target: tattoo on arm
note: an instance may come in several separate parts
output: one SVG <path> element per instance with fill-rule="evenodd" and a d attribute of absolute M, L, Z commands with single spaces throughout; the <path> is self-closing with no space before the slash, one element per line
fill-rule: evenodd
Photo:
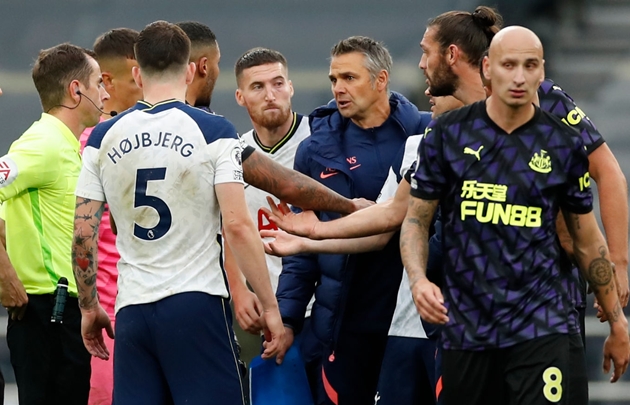
<path fill-rule="evenodd" d="M 401 229 L 400 242 L 401 255 L 406 269 L 408 273 L 410 285 L 413 285 L 418 279 L 426 277 L 426 266 L 429 251 L 428 244 L 428 232 L 439 200 L 427 201 L 412 197 L 410 200 L 407 215 L 404 221 Z"/>
<path fill-rule="evenodd" d="M 589 264 L 587 276 L 590 283 L 593 288 L 598 287 L 605 286 L 611 283 L 613 275 L 612 263 L 606 258 L 606 249 L 604 246 L 600 246 L 598 250 L 601 257 L 595 259 Z"/>
<path fill-rule="evenodd" d="M 72 250 L 73 271 L 79 292 L 79 304 L 81 308 L 92 308 L 98 304 L 98 296 L 96 287 L 97 267 L 98 260 L 97 255 L 97 246 L 99 225 L 104 209 L 104 202 L 94 201 L 79 198 L 77 201 L 75 215 L 75 227 Z"/>
<path fill-rule="evenodd" d="M 622 313 L 622 309 L 620 304 L 619 301 L 617 301 L 613 310 L 609 312 L 607 310 L 606 314 L 607 318 L 608 318 L 609 322 L 614 323 L 618 321 L 620 316 Z"/>
<path fill-rule="evenodd" d="M 301 208 L 317 211 L 329 211 L 347 214 L 354 211 L 354 205 L 352 201 L 342 196 L 305 175 L 294 170 L 289 169 L 267 158 L 258 152 L 253 152 L 243 164 L 244 180 L 250 185 L 270 193 L 282 200 Z"/>

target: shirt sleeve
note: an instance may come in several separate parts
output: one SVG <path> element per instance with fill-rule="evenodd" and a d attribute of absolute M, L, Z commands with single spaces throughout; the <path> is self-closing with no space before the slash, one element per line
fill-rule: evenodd
<path fill-rule="evenodd" d="M 427 200 L 431 200 L 440 199 L 446 190 L 447 182 L 443 158 L 442 147 L 443 141 L 439 121 L 432 121 L 425 133 L 424 139 L 420 143 L 418 150 L 418 156 L 415 171 L 411 177 L 411 195 L 415 197 Z"/>
<path fill-rule="evenodd" d="M 235 182 L 244 184 L 243 178 L 242 159 L 242 147 L 238 139 L 234 138 L 222 138 L 208 145 L 214 155 L 214 165 L 215 169 L 214 180 L 214 184 L 228 183 Z"/>
<path fill-rule="evenodd" d="M 579 138 L 575 137 L 575 146 L 572 151 L 571 155 L 567 161 L 566 174 L 567 172 L 567 180 L 563 194 L 560 200 L 560 207 L 570 212 L 577 214 L 585 214 L 592 211 L 593 198 L 590 186 L 590 176 L 588 172 L 589 164 L 587 153 L 584 149 L 583 143 Z"/>
<path fill-rule="evenodd" d="M 98 201 L 106 202 L 106 199 L 100 175 L 100 171 L 98 165 L 98 149 L 87 145 L 83 152 L 83 164 L 77 183 L 77 187 L 75 193 L 76 196 Z"/>
<path fill-rule="evenodd" d="M 30 188 L 40 188 L 54 182 L 59 175 L 59 157 L 58 149 L 54 145 L 46 144 L 42 145 L 41 142 L 23 142 L 19 139 L 11 148 L 8 154 L 0 158 L 0 201 L 5 201 L 13 197 Z"/>
<path fill-rule="evenodd" d="M 604 138 L 594 124 L 585 113 L 563 89 L 554 84 L 550 90 L 545 94 L 539 94 L 541 107 L 542 110 L 549 112 L 561 119 L 564 123 L 576 129 L 580 134 L 586 148 L 587 154 L 590 154 L 605 142 Z"/>

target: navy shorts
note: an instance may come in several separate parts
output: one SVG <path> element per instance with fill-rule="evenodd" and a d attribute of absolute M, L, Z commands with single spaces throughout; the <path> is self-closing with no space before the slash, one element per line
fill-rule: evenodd
<path fill-rule="evenodd" d="M 429 405 L 435 403 L 434 387 L 436 383 L 435 378 L 435 340 L 429 339 L 393 336 L 389 336 L 379 378 L 377 395 L 378 405 L 397 405 L 401 404 L 416 405 Z"/>
<path fill-rule="evenodd" d="M 227 300 L 201 292 L 188 292 L 174 295 L 152 303 L 124 307 L 117 313 L 114 368 L 114 404 L 119 405 L 203 404 L 208 403 L 224 405 L 244 405 L 243 385 L 239 371 L 238 357 L 233 336 L 231 313 Z"/>

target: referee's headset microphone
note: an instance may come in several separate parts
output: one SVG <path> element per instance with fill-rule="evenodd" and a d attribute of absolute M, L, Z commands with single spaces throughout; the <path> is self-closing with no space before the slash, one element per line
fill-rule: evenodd
<path fill-rule="evenodd" d="M 81 97 L 85 97 L 95 108 L 103 114 L 108 115 L 111 117 L 117 116 L 118 112 L 113 110 L 108 113 L 103 110 L 96 105 L 89 97 L 81 92 L 78 88 L 75 93 Z M 78 105 L 72 108 L 73 109 L 75 108 L 79 105 L 77 104 Z M 61 107 L 65 107 L 66 106 L 60 105 Z"/>
<path fill-rule="evenodd" d="M 79 95 L 80 97 L 84 97 L 99 111 L 103 114 L 108 115 L 111 117 L 117 116 L 118 112 L 113 110 L 108 113 L 103 110 L 96 105 L 89 97 L 81 92 L 80 89 L 76 89 L 75 94 Z M 60 107 L 72 110 L 78 107 L 79 106 L 81 101 L 75 105 L 76 106 L 70 107 L 66 106 L 62 104 L 54 105 L 44 112 L 47 113 L 53 109 L 57 107 Z"/>

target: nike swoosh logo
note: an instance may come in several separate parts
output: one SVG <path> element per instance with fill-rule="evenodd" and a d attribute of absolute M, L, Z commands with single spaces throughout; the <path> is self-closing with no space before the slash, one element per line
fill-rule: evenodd
<path fill-rule="evenodd" d="M 350 170 L 353 170 L 361 166 L 361 164 L 358 164 L 358 165 L 351 167 L 350 166 Z"/>
<path fill-rule="evenodd" d="M 247 188 L 251 185 L 249 184 L 245 184 L 244 187 L 245 190 Z"/>
<path fill-rule="evenodd" d="M 319 174 L 321 179 L 325 179 L 333 176 L 338 174 L 340 172 L 336 172 L 326 173 L 323 172 Z"/>

